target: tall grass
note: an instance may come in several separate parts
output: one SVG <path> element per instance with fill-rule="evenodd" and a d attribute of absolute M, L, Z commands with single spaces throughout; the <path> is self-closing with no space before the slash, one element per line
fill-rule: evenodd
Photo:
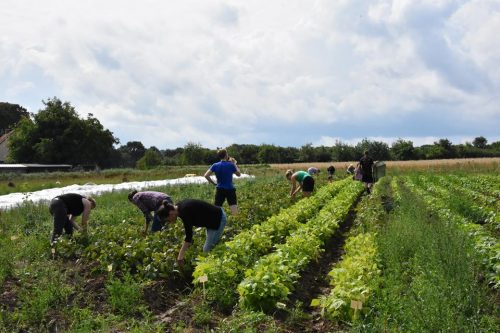
<path fill-rule="evenodd" d="M 355 331 L 449 332 L 496 332 L 499 328 L 495 318 L 495 308 L 486 288 L 479 280 L 481 269 L 480 260 L 474 250 L 469 237 L 457 228 L 429 214 L 421 201 L 402 188 L 400 193 L 402 198 L 397 209 L 392 213 L 386 226 L 379 234 L 378 241 L 379 252 L 383 267 L 383 275 L 376 299 L 375 309 L 360 323 L 355 327 Z"/>

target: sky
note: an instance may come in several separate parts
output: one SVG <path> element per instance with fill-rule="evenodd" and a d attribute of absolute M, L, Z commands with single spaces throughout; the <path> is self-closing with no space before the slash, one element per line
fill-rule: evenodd
<path fill-rule="evenodd" d="M 280 146 L 333 145 L 338 141 L 353 145 L 365 138 L 390 144 L 398 139 L 411 140 L 416 147 L 446 138 L 454 144 L 472 142 L 475 137 L 483 136 L 491 143 L 500 139 L 500 0 L 392 0 L 299 0 L 170 1 L 152 0 L 1 0 L 0 7 L 0 101 L 18 104 L 35 113 L 44 107 L 43 101 L 56 97 L 71 104 L 83 118 L 91 113 L 124 144 L 130 141 L 140 141 L 147 147 L 170 149 L 194 143 L 213 149 L 234 144 L 272 144 Z"/>

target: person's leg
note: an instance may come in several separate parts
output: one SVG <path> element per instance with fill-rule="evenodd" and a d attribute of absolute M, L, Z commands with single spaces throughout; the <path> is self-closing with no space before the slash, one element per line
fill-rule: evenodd
<path fill-rule="evenodd" d="M 222 207 L 223 204 L 226 198 L 225 192 L 223 189 L 217 188 L 216 189 L 214 204 L 216 206 Z"/>
<path fill-rule="evenodd" d="M 66 224 L 68 220 L 67 211 L 65 205 L 63 201 L 59 199 L 53 199 L 50 205 L 49 210 L 53 218 L 53 231 L 51 239 L 51 243 L 55 242 L 57 238 L 61 235 Z"/>
<path fill-rule="evenodd" d="M 64 225 L 64 227 L 65 233 L 71 236 L 73 233 L 73 225 L 67 216 L 66 214 L 66 221 Z"/>
<path fill-rule="evenodd" d="M 213 229 L 208 229 L 207 227 L 206 235 L 206 239 L 205 243 L 203 247 L 203 252 L 209 252 L 219 241 L 221 239 L 224 228 L 227 222 L 227 217 L 223 209 L 221 207 L 222 214 L 219 228 L 217 230 Z"/>
<path fill-rule="evenodd" d="M 315 182 L 313 177 L 305 177 L 303 181 L 302 188 L 302 193 L 304 197 L 309 197 L 312 193 L 314 189 L 314 184 Z"/>
<path fill-rule="evenodd" d="M 230 207 L 231 213 L 233 215 L 237 215 L 239 212 L 237 202 L 236 189 L 231 189 L 233 190 L 226 190 L 226 195 L 229 207 Z"/>
<path fill-rule="evenodd" d="M 161 219 L 157 216 L 156 212 L 154 212 L 153 221 L 151 228 L 151 232 L 153 233 L 161 230 L 163 227 L 165 223 L 161 221 Z"/>

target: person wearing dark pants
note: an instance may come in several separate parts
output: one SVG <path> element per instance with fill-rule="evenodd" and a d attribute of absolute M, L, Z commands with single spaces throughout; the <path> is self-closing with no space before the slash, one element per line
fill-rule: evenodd
<path fill-rule="evenodd" d="M 208 182 L 216 186 L 215 205 L 221 207 L 226 199 L 233 215 L 238 214 L 236 190 L 233 184 L 233 174 L 239 177 L 241 174 L 237 165 L 237 161 L 233 158 L 229 157 L 227 152 L 224 148 L 218 151 L 219 162 L 213 164 L 207 171 L 204 176 Z M 210 176 L 215 173 L 217 182 L 214 182 Z"/>
<path fill-rule="evenodd" d="M 173 203 L 171 197 L 166 194 L 161 192 L 151 191 L 143 191 L 139 192 L 136 190 L 132 190 L 128 195 L 128 200 L 136 206 L 143 212 L 145 220 L 145 225 L 144 234 L 148 232 L 149 225 L 152 220 L 151 233 L 159 231 L 164 227 L 165 223 L 161 221 L 158 217 L 156 213 L 157 209 L 165 202 L 169 203 Z M 153 217 L 150 216 L 153 211 Z"/>
<path fill-rule="evenodd" d="M 369 151 L 365 149 L 363 157 L 359 160 L 359 165 L 361 169 L 362 177 L 361 181 L 364 183 L 365 189 L 368 194 L 370 194 L 374 182 L 373 175 L 373 167 L 375 163 L 375 162 L 369 155 Z"/>
<path fill-rule="evenodd" d="M 53 231 L 51 239 L 51 243 L 54 243 L 64 230 L 68 235 L 72 235 L 74 229 L 86 231 L 91 210 L 96 207 L 96 203 L 94 199 L 90 197 L 86 197 L 75 193 L 68 193 L 56 197 L 52 199 L 49 207 L 49 211 L 53 218 Z M 76 222 L 76 217 L 82 215 L 80 227 Z"/>
<path fill-rule="evenodd" d="M 311 195 L 314 189 L 315 182 L 312 176 L 308 172 L 304 171 L 298 171 L 294 173 L 293 170 L 290 169 L 286 171 L 285 176 L 291 185 L 290 195 L 293 199 L 298 191 L 302 190 L 303 197 L 307 197 Z"/>
<path fill-rule="evenodd" d="M 222 207 L 216 206 L 201 200 L 195 199 L 186 199 L 179 201 L 176 205 L 168 204 L 164 204 L 158 210 L 158 215 L 161 219 L 170 223 L 174 223 L 178 217 L 181 219 L 185 230 L 185 238 L 177 257 L 177 263 L 181 266 L 184 262 L 185 254 L 188 248 L 192 244 L 193 236 L 193 227 L 202 227 L 206 228 L 206 239 L 203 248 L 203 252 L 209 252 L 220 240 L 227 221 L 226 215 Z"/>

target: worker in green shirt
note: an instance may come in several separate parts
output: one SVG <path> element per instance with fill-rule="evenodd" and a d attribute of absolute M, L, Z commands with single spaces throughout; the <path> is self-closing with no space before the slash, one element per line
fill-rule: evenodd
<path fill-rule="evenodd" d="M 312 176 L 308 172 L 304 171 L 297 171 L 295 172 L 291 169 L 286 171 L 285 175 L 288 181 L 290 181 L 292 186 L 290 192 L 290 196 L 293 198 L 297 192 L 301 190 L 304 197 L 307 197 L 311 195 L 314 189 L 314 180 Z"/>

